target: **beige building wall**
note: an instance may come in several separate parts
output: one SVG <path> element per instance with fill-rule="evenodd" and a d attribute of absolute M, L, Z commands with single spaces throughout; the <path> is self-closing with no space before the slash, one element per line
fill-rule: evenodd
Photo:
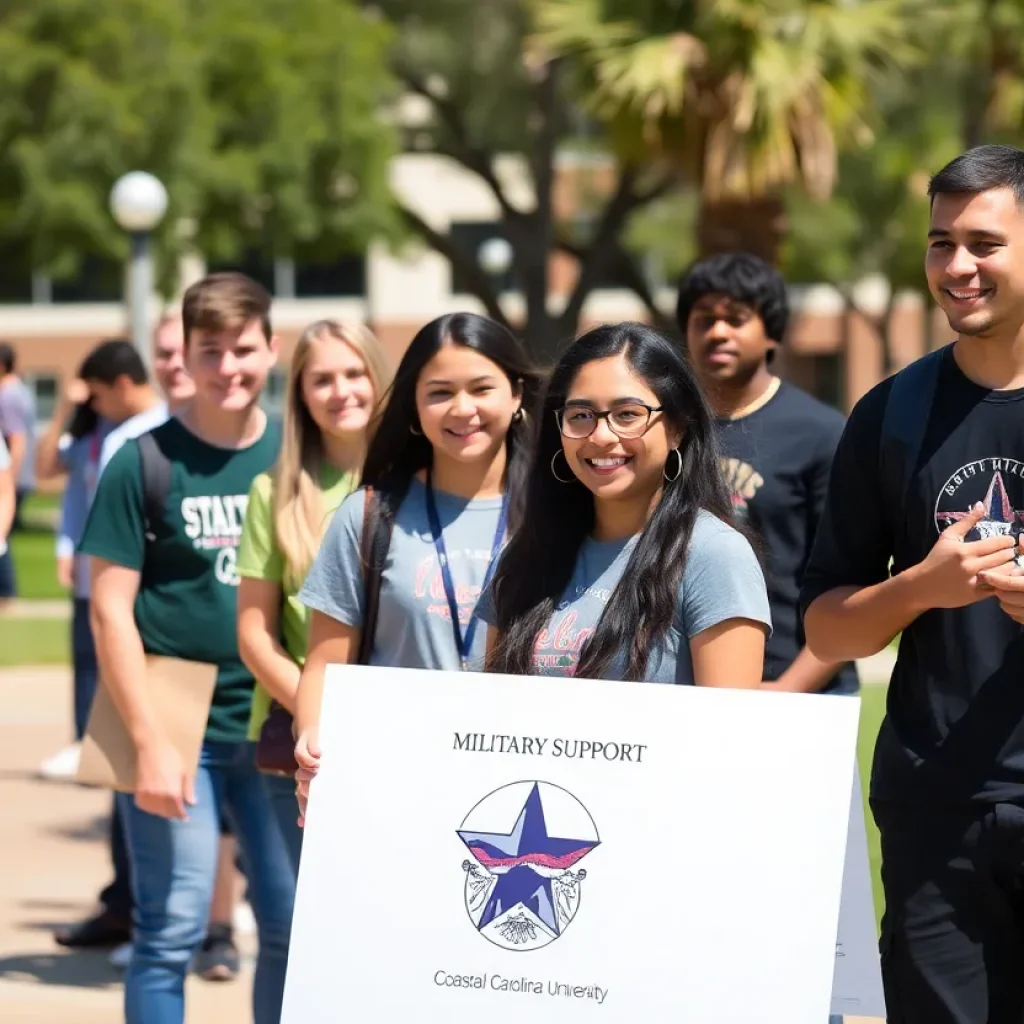
<path fill-rule="evenodd" d="M 473 296 L 452 293 L 452 274 L 446 260 L 420 244 L 412 243 L 395 253 L 382 244 L 371 245 L 366 256 L 366 295 L 359 298 L 274 300 L 273 319 L 287 360 L 298 334 L 307 323 L 323 317 L 364 320 L 373 326 L 396 361 L 420 325 L 443 313 L 461 309 L 484 312 Z M 846 410 L 884 375 L 884 359 L 877 333 L 859 316 L 844 316 L 842 299 L 830 286 L 792 289 L 793 322 L 779 370 L 813 391 L 832 393 L 832 400 Z M 69 377 L 94 343 L 127 332 L 126 309 L 119 303 L 0 306 L 0 337 L 15 343 L 21 370 L 30 378 L 40 378 L 50 390 Z M 409 153 L 394 160 L 390 170 L 393 187 L 402 200 L 437 231 L 446 234 L 455 222 L 499 222 L 500 213 L 492 193 L 473 175 L 441 156 Z M 571 155 L 561 161 L 555 196 L 557 217 L 566 219 L 586 211 L 591 198 L 606 193 L 615 181 L 611 163 L 591 156 Z M 926 311 L 918 297 L 899 298 L 892 328 L 898 366 L 924 352 Z M 632 292 L 606 289 L 591 294 L 583 310 L 582 325 L 627 319 L 646 319 L 644 307 Z M 521 158 L 509 157 L 496 161 L 495 171 L 515 205 L 528 206 L 533 198 Z M 550 264 L 551 307 L 555 311 L 571 290 L 577 272 L 573 261 L 556 253 Z M 858 303 L 875 314 L 886 306 L 885 282 L 865 282 L 858 291 Z M 201 254 L 191 254 L 182 264 L 183 286 L 199 278 L 205 269 Z M 522 297 L 512 293 L 501 296 L 506 315 L 514 322 L 523 317 Z M 659 305 L 668 313 L 674 308 L 674 291 L 665 288 L 658 296 Z M 949 332 L 940 316 L 931 335 L 940 342 Z M 149 305 L 154 323 L 164 306 L 156 295 Z"/>

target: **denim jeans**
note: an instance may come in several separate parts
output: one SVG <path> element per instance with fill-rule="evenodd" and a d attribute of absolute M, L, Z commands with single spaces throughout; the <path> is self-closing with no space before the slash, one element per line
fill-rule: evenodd
<path fill-rule="evenodd" d="M 7 550 L 0 556 L 0 599 L 14 599 L 18 593 L 14 561 L 10 545 L 10 538 L 8 538 Z M 29 492 L 20 488 L 16 488 L 15 497 L 15 517 L 11 529 L 11 533 L 23 529 L 21 514 L 22 505 Z"/>
<path fill-rule="evenodd" d="M 253 1024 L 279 1024 L 286 968 L 295 884 L 289 848 L 274 812 L 266 778 L 255 769 L 253 743 L 205 742 L 195 783 L 196 803 L 185 820 L 170 820 L 138 810 L 131 794 L 118 794 L 132 863 L 133 911 L 133 955 L 125 979 L 125 1024 L 184 1024 L 184 981 L 192 954 L 204 938 L 214 883 L 220 834 L 219 816 L 224 811 L 238 840 L 250 898 L 258 926 L 259 950 L 254 981 Z"/>
<path fill-rule="evenodd" d="M 286 843 L 295 878 L 297 878 L 300 859 L 303 831 L 298 825 L 298 806 L 296 798 L 296 786 L 294 780 L 290 778 L 267 776 L 265 780 L 273 806 L 275 816 Z"/>
<path fill-rule="evenodd" d="M 97 656 L 90 621 L 90 602 L 88 598 L 75 597 L 73 601 L 73 611 L 71 628 L 73 671 L 73 691 L 75 738 L 79 742 L 84 735 L 97 687 L 98 673 Z"/>

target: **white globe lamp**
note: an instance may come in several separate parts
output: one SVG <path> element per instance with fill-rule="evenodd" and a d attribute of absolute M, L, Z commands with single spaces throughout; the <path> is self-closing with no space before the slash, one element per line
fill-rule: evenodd
<path fill-rule="evenodd" d="M 160 180 L 151 174 L 141 171 L 133 171 L 124 175 L 114 184 L 110 196 L 110 207 L 113 216 L 121 228 L 128 232 L 149 232 L 157 227 L 165 215 L 168 204 L 168 193 Z"/>
<path fill-rule="evenodd" d="M 478 260 L 485 272 L 494 276 L 504 275 L 512 265 L 513 257 L 512 245 L 504 237 L 493 237 L 482 243 L 478 250 Z"/>

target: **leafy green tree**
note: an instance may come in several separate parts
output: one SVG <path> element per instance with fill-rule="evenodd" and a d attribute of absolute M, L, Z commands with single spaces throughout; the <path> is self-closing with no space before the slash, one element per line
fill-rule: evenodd
<path fill-rule="evenodd" d="M 661 317 L 642 266 L 624 244 L 624 233 L 634 213 L 668 192 L 678 180 L 674 170 L 645 159 L 642 153 L 619 162 L 610 191 L 599 191 L 574 224 L 558 218 L 555 195 L 559 160 L 569 153 L 607 152 L 602 128 L 580 114 L 577 73 L 570 60 L 553 56 L 535 45 L 531 3 L 521 0 L 378 0 L 373 4 L 395 28 L 396 42 L 391 52 L 391 68 L 408 93 L 423 102 L 425 116 L 405 131 L 406 148 L 447 157 L 477 177 L 494 196 L 501 229 L 513 252 L 512 274 L 525 299 L 525 319 L 516 325 L 543 359 L 575 331 L 587 296 L 599 285 L 612 283 L 636 292 L 655 319 Z M 411 232 L 447 259 L 493 318 L 509 323 L 494 282 L 478 263 L 476 254 L 461 248 L 449 234 L 435 230 L 414 210 L 401 210 Z M 574 258 L 579 273 L 563 305 L 552 309 L 549 285 L 550 260 L 557 250 Z M 517 194 L 500 172 L 501 157 L 511 156 L 521 159 L 528 195 Z"/>
<path fill-rule="evenodd" d="M 24 241 L 35 267 L 59 276 L 73 272 L 83 253 L 125 256 L 127 242 L 107 211 L 109 189 L 120 173 L 137 168 L 155 172 L 167 186 L 172 202 L 158 239 L 166 256 L 188 242 L 215 259 L 227 259 L 254 245 L 284 256 L 301 247 L 328 255 L 365 244 L 372 236 L 395 232 L 398 223 L 387 189 L 386 167 L 395 146 L 394 132 L 378 116 L 394 90 L 382 56 L 390 40 L 388 26 L 347 0 L 131 0 L 7 0 L 0 35 L 0 237 Z"/>
<path fill-rule="evenodd" d="M 700 254 L 744 247 L 774 261 L 785 230 L 785 190 L 796 182 L 811 199 L 826 199 L 835 185 L 838 150 L 842 145 L 870 140 L 871 83 L 880 68 L 907 65 L 915 56 L 909 0 L 536 0 L 539 41 L 553 53 L 576 63 L 591 114 L 607 127 L 617 153 L 649 162 L 660 159 L 679 168 L 702 196 L 696 232 Z"/>

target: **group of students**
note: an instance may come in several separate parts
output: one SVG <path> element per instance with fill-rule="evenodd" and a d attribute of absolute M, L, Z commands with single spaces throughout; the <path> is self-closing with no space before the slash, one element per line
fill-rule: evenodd
<path fill-rule="evenodd" d="M 237 838 L 260 937 L 253 1006 L 255 1024 L 274 1024 L 280 1016 L 302 817 L 320 760 L 319 709 L 326 665 L 344 663 L 819 692 L 855 691 L 852 659 L 876 653 L 903 632 L 872 782 L 872 807 L 882 833 L 886 901 L 881 953 L 890 1020 L 918 1024 L 1020 1021 L 1023 1008 L 1024 789 L 1023 580 L 1014 560 L 1024 520 L 1024 462 L 1015 461 L 1024 425 L 1012 415 L 1024 391 L 1024 151 L 984 146 L 959 158 L 933 178 L 928 283 L 959 338 L 871 391 L 848 421 L 770 372 L 787 320 L 786 290 L 776 272 L 750 255 L 726 254 L 693 267 L 679 289 L 680 344 L 639 322 L 598 326 L 567 344 L 550 373 L 539 374 L 506 327 L 473 313 L 446 314 L 418 331 L 392 374 L 386 353 L 366 329 L 322 321 L 303 332 L 291 361 L 282 429 L 268 422 L 257 401 L 278 352 L 265 291 L 240 274 L 215 274 L 188 288 L 182 303 L 185 361 L 196 392 L 174 415 L 112 456 L 99 480 L 78 550 L 90 559 L 90 619 L 101 673 L 137 749 L 137 790 L 116 797 L 132 866 L 133 927 L 124 1003 L 129 1024 L 177 1024 L 183 1020 L 185 971 L 206 930 L 223 818 Z M 199 769 L 183 763 L 141 686 L 148 653 L 214 664 L 219 668 Z M 260 773 L 254 760 L 255 740 L 291 715 L 296 777 Z M 157 456 L 171 468 L 165 502 L 147 502 L 145 461 Z"/>
<path fill-rule="evenodd" d="M 135 395 L 140 383 L 84 365 L 81 373 L 96 412 L 123 424 L 113 451 L 107 434 L 76 557 L 89 560 L 87 610 L 98 668 L 137 748 L 136 792 L 114 798 L 131 868 L 131 955 L 126 967 L 125 1012 L 130 1023 L 167 1024 L 183 1020 L 185 974 L 208 929 L 222 825 L 236 837 L 260 940 L 252 1014 L 258 1024 L 279 1019 L 301 837 L 301 810 L 319 754 L 317 727 L 324 670 L 330 662 L 558 675 L 576 674 L 716 686 L 829 688 L 836 665 L 791 674 L 792 664 L 806 659 L 791 581 L 767 584 L 758 550 L 773 518 L 797 517 L 812 534 L 821 450 L 791 451 L 790 420 L 809 415 L 837 436 L 843 417 L 773 376 L 766 367 L 786 327 L 786 292 L 778 272 L 752 257 L 736 253 L 696 266 L 680 293 L 690 350 L 639 322 L 609 325 L 587 332 L 567 346 L 553 372 L 539 373 L 521 341 L 499 322 L 467 312 L 441 316 L 416 333 L 395 369 L 380 342 L 363 326 L 321 321 L 303 331 L 290 361 L 283 423 L 269 422 L 257 400 L 279 352 L 266 291 L 240 273 L 213 274 L 186 290 L 181 311 L 183 350 L 192 393 L 153 425 L 111 409 L 108 388 Z M 140 686 L 149 654 L 216 664 L 218 675 L 198 769 L 184 764 Z M 261 772 L 253 760 L 256 743 L 273 716 L 294 716 L 300 808 L 294 779 Z M 747 523 L 740 522 L 725 470 L 745 454 L 765 494 L 747 493 Z M 803 460 L 800 484 L 774 494 L 775 475 L 757 453 L 774 445 Z M 171 469 L 164 502 L 155 510 L 145 494 L 154 447 Z M 749 451 L 723 458 L 719 435 L 741 422 Z M 41 444 L 40 464 L 62 452 L 56 429 Z"/>

